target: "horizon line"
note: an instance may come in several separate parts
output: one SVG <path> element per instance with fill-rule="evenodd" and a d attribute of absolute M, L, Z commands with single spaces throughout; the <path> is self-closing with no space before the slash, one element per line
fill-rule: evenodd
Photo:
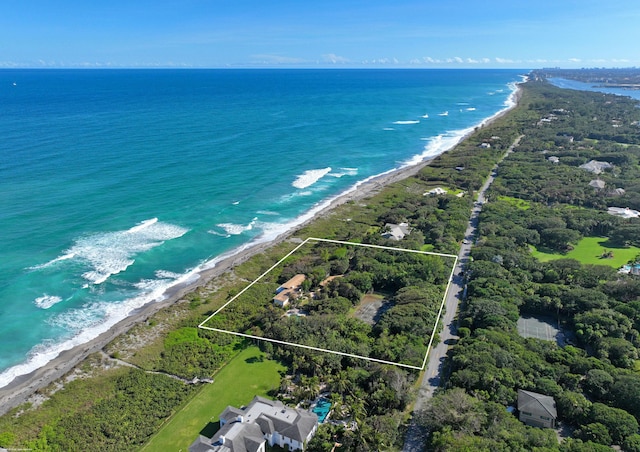
<path fill-rule="evenodd" d="M 452 67 L 448 66 L 426 67 L 405 66 L 399 67 L 387 67 L 381 66 L 377 67 L 349 66 L 344 67 L 326 66 L 304 67 L 306 66 L 290 66 L 292 67 L 281 66 L 205 66 L 199 67 L 195 66 L 16 66 L 12 67 L 0 67 L 0 71 L 25 70 L 85 70 L 89 71 L 94 70 L 391 70 L 471 70 L 475 71 L 492 70 L 507 70 L 511 71 L 516 70 L 525 71 L 548 70 L 573 70 L 577 71 L 586 70 L 640 70 L 639 66 L 617 66 L 607 67 L 603 66 L 583 67 L 577 68 L 556 66 L 552 67 L 542 67 L 538 68 L 524 67 Z"/>

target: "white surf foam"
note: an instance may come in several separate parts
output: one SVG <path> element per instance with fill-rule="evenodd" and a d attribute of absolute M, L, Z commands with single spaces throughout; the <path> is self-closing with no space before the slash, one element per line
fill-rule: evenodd
<path fill-rule="evenodd" d="M 48 309 L 58 303 L 62 301 L 62 298 L 58 296 L 52 296 L 47 294 L 43 294 L 43 296 L 39 297 L 34 300 L 34 304 L 38 307 L 42 309 Z"/>
<path fill-rule="evenodd" d="M 465 109 L 467 111 L 476 111 L 476 108 L 474 107 L 470 107 Z"/>
<path fill-rule="evenodd" d="M 406 125 L 417 124 L 421 122 L 418 120 L 400 120 L 398 121 L 394 121 L 393 124 L 400 125 Z"/>
<path fill-rule="evenodd" d="M 440 113 L 437 115 L 442 116 L 448 116 L 449 112 L 447 111 Z"/>
<path fill-rule="evenodd" d="M 217 224 L 216 226 L 224 230 L 227 236 L 235 235 L 239 235 L 244 232 L 252 230 L 257 220 L 257 216 L 250 223 L 246 225 L 230 223 L 225 223 Z M 209 232 L 215 235 L 222 235 L 213 230 Z"/>
<path fill-rule="evenodd" d="M 434 157 L 452 148 L 456 145 L 469 133 L 473 131 L 473 127 L 470 128 L 448 132 L 436 136 L 423 139 L 427 142 L 422 153 L 415 156 L 405 162 L 408 165 L 414 165 L 423 161 Z"/>
<path fill-rule="evenodd" d="M 37 270 L 49 267 L 59 262 L 60 262 L 71 259 L 75 257 L 75 254 L 71 253 L 69 253 L 58 257 L 44 264 L 38 265 L 31 267 L 29 267 L 29 270 Z"/>
<path fill-rule="evenodd" d="M 155 272 L 155 276 L 160 279 L 172 279 L 174 280 L 179 278 L 182 276 L 181 274 L 165 270 L 158 270 Z"/>
<path fill-rule="evenodd" d="M 61 261 L 72 260 L 81 262 L 88 267 L 81 276 L 91 284 L 100 284 L 104 282 L 112 275 L 122 272 L 135 262 L 134 257 L 138 254 L 160 245 L 166 241 L 180 237 L 186 233 L 187 229 L 174 225 L 161 222 L 156 218 L 144 221 L 133 227 L 123 231 L 107 232 L 88 235 L 77 239 L 74 245 L 62 255 L 47 263 L 34 269 L 47 267 Z"/>
<path fill-rule="evenodd" d="M 340 178 L 344 176 L 354 176 L 358 174 L 358 169 L 356 168 L 340 168 L 338 171 L 329 173 L 328 176 L 334 177 L 336 178 Z"/>
<path fill-rule="evenodd" d="M 298 176 L 292 184 L 295 188 L 302 189 L 306 188 L 314 184 L 331 171 L 332 169 L 331 167 L 327 167 L 322 169 L 308 170 L 302 174 Z"/>
<path fill-rule="evenodd" d="M 386 127 L 384 128 L 382 129 L 386 131 L 392 131 L 396 129 L 394 128 L 388 127 Z"/>
<path fill-rule="evenodd" d="M 429 115 L 427 114 L 423 114 L 425 115 L 420 116 L 425 119 L 429 118 Z"/>
<path fill-rule="evenodd" d="M 227 238 L 231 237 L 231 235 L 226 233 L 220 232 L 212 229 L 207 231 L 208 234 L 214 235 L 222 237 Z"/>
<path fill-rule="evenodd" d="M 154 224 L 158 223 L 158 218 L 153 218 L 151 219 L 142 221 L 141 223 L 129 229 L 127 232 L 132 233 L 132 234 L 140 231 L 149 227 Z"/>

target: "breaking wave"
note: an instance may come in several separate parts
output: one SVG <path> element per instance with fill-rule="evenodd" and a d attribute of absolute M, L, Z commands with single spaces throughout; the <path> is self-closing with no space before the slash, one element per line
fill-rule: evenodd
<path fill-rule="evenodd" d="M 393 124 L 400 125 L 406 125 L 417 124 L 421 122 L 418 120 L 400 120 L 398 121 L 394 121 Z"/>
<path fill-rule="evenodd" d="M 62 298 L 58 296 L 51 296 L 43 293 L 43 296 L 39 297 L 34 300 L 34 304 L 39 308 L 44 309 L 48 309 L 58 303 L 62 301 Z"/>
<path fill-rule="evenodd" d="M 309 170 L 305 171 L 303 174 L 299 175 L 296 179 L 292 184 L 292 186 L 299 189 L 303 189 L 308 187 L 314 184 L 318 181 L 323 177 L 332 171 L 332 167 L 326 167 L 328 168 Z"/>
<path fill-rule="evenodd" d="M 77 239 L 72 247 L 64 252 L 64 254 L 43 265 L 31 268 L 35 270 L 48 267 L 61 262 L 68 261 L 81 262 L 85 270 L 82 274 L 83 278 L 91 284 L 100 284 L 104 282 L 112 275 L 122 272 L 135 262 L 136 255 L 161 245 L 166 241 L 181 237 L 189 230 L 178 226 L 161 222 L 156 217 L 145 221 L 127 230 L 92 234 Z"/>

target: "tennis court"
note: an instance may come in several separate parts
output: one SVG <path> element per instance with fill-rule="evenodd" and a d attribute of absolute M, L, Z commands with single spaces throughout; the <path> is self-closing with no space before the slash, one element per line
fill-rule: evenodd
<path fill-rule="evenodd" d="M 557 321 L 550 317 L 545 317 L 523 316 L 518 319 L 517 324 L 518 333 L 525 338 L 531 337 L 560 343 L 564 340 L 563 335 L 557 327 Z"/>

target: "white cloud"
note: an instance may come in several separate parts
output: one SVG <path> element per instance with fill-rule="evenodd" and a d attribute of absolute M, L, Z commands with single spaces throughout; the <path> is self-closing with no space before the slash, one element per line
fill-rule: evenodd
<path fill-rule="evenodd" d="M 514 63 L 514 61 L 510 59 L 500 58 L 501 57 L 496 57 L 495 60 L 497 63 L 504 64 Z"/>
<path fill-rule="evenodd" d="M 332 53 L 328 53 L 330 54 L 326 54 L 322 55 L 323 61 L 326 63 L 331 63 L 335 64 L 344 63 L 349 63 L 350 61 L 348 58 L 342 57 Z"/>
<path fill-rule="evenodd" d="M 580 63 L 582 60 L 578 58 L 569 58 L 569 60 L 567 61 L 574 63 Z"/>
<path fill-rule="evenodd" d="M 463 63 L 463 59 L 459 57 L 454 57 L 453 60 L 458 63 Z"/>
<path fill-rule="evenodd" d="M 302 64 L 307 63 L 310 61 L 301 58 L 282 56 L 283 55 L 265 54 L 258 54 L 256 55 L 251 55 L 252 63 L 265 64 L 269 65 L 272 64 Z"/>

